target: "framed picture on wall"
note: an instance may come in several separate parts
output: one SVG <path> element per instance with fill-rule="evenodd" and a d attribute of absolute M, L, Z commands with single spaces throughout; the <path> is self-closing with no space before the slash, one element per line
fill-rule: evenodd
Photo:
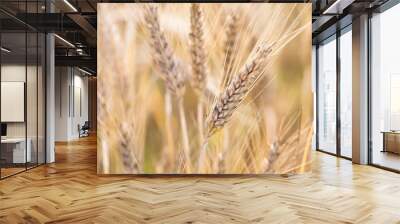
<path fill-rule="evenodd" d="M 311 4 L 227 3 L 132 3 L 110 4 L 105 3 L 98 5 L 98 173 L 103 174 L 263 174 L 302 173 L 309 169 L 311 162 L 310 150 L 313 131 L 313 102 L 311 72 Z"/>

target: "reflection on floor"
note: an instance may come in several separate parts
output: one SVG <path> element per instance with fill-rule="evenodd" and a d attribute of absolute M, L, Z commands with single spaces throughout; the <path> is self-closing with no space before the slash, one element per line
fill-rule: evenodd
<path fill-rule="evenodd" d="M 370 166 L 353 165 L 350 161 L 314 151 L 313 173 L 292 176 L 264 175 L 256 176 L 240 175 L 235 177 L 229 176 L 191 176 L 187 177 L 171 176 L 137 176 L 121 175 L 105 176 L 96 174 L 96 137 L 91 137 L 67 144 L 56 144 L 56 163 L 42 166 L 0 181 L 0 223 L 180 223 L 358 223 L 400 223 L 400 200 L 394 200 L 400 197 L 400 175 Z"/>
<path fill-rule="evenodd" d="M 398 154 L 393 153 L 389 152 L 383 152 L 376 150 L 373 155 L 373 164 L 375 164 L 393 169 L 398 170 L 400 171 L 400 155 Z"/>
<path fill-rule="evenodd" d="M 25 170 L 25 166 L 24 168 L 1 168 L 1 177 L 3 178 L 14 174 Z"/>
<path fill-rule="evenodd" d="M 1 178 L 4 178 L 10 176 L 14 174 L 16 174 L 31 168 L 37 166 L 36 163 L 28 163 L 25 168 L 25 164 L 20 164 L 16 165 L 10 164 L 12 165 L 7 165 L 6 167 L 2 167 L 0 171 L 1 171 Z"/>

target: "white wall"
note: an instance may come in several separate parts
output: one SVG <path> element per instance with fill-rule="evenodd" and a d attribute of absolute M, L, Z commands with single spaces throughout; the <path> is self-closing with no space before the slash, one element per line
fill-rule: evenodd
<path fill-rule="evenodd" d="M 81 74 L 80 72 L 77 76 L 75 72 L 74 79 L 74 84 L 73 82 L 74 87 L 73 98 L 75 102 L 74 103 L 74 108 L 72 108 L 73 115 L 74 115 L 72 120 L 71 121 L 72 128 L 71 131 L 71 135 L 75 137 L 74 138 L 78 137 L 79 133 L 77 128 L 78 124 L 83 125 L 85 121 L 88 121 L 88 78 L 86 77 L 81 76 L 82 72 Z"/>
<path fill-rule="evenodd" d="M 78 128 L 78 124 L 83 125 L 88 119 L 88 78 L 81 72 L 75 68 L 69 67 L 56 67 L 56 76 L 55 107 L 55 141 L 67 141 L 79 138 Z"/>
<path fill-rule="evenodd" d="M 69 68 L 65 67 L 56 67 L 55 70 L 55 141 L 64 141 L 68 140 L 68 135 L 69 123 L 68 125 L 69 113 L 68 109 L 69 107 L 69 98 L 68 94 L 70 81 Z"/>

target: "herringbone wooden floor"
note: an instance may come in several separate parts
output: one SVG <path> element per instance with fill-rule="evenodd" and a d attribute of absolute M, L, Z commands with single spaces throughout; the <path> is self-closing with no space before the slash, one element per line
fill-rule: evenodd
<path fill-rule="evenodd" d="M 320 153 L 315 153 L 315 161 L 312 174 L 286 177 L 278 176 L 182 177 L 151 177 L 119 176 L 105 177 L 96 175 L 96 138 L 92 137 L 68 144 L 58 144 L 55 164 L 40 167 L 22 174 L 0 181 L 0 223 L 179 223 L 375 223 L 400 223 L 400 175 L 371 167 L 353 165 L 348 161 Z"/>

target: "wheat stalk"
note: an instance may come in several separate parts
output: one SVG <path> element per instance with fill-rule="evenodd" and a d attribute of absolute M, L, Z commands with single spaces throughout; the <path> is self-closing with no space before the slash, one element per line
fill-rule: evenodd
<path fill-rule="evenodd" d="M 191 159 L 190 154 L 191 154 L 189 138 L 188 132 L 188 128 L 187 124 L 186 119 L 184 108 L 183 99 L 179 99 L 178 102 L 178 106 L 180 121 L 181 128 L 183 149 L 185 157 L 185 162 L 186 170 L 187 172 L 191 172 L 192 167 L 191 164 Z"/>
<path fill-rule="evenodd" d="M 153 55 L 154 62 L 161 72 L 161 76 L 164 80 L 168 89 L 167 94 L 169 91 L 175 94 L 178 99 L 178 108 L 179 112 L 181 129 L 183 150 L 184 152 L 187 171 L 191 172 L 190 144 L 189 139 L 186 119 L 183 102 L 184 86 L 185 78 L 183 68 L 178 60 L 174 57 L 173 52 L 166 39 L 164 34 L 161 29 L 158 16 L 158 9 L 154 6 L 150 6 L 146 8 L 145 15 L 145 21 L 147 22 L 151 36 L 150 41 L 154 52 Z M 168 121 L 166 125 L 167 127 L 172 128 L 171 120 L 167 119 Z M 166 110 L 166 116 L 170 116 L 170 112 Z M 167 135 L 171 135 L 168 132 L 172 132 L 172 130 L 167 130 Z M 167 137 L 171 139 L 171 136 Z"/>
<path fill-rule="evenodd" d="M 148 6 L 145 11 L 145 20 L 148 26 L 150 33 L 150 41 L 153 52 L 153 59 L 155 63 L 159 69 L 161 73 L 161 77 L 165 82 L 167 87 L 171 92 L 180 97 L 184 91 L 184 77 L 180 68 L 179 67 L 177 59 L 174 57 L 173 52 L 166 39 L 164 34 L 161 29 L 158 16 L 158 11 L 157 7 L 153 6 Z"/>
<path fill-rule="evenodd" d="M 192 3 L 191 6 L 191 18 L 190 16 L 191 31 L 189 35 L 191 50 L 190 49 L 191 56 L 193 80 L 192 83 L 193 86 L 197 92 L 198 96 L 197 115 L 198 131 L 199 141 L 201 145 L 204 141 L 204 105 L 203 100 L 204 88 L 206 84 L 207 72 L 206 58 L 206 54 L 204 44 L 203 17 L 203 13 L 199 4 Z"/>
<path fill-rule="evenodd" d="M 256 49 L 254 57 L 250 59 L 233 79 L 217 99 L 215 104 L 212 109 L 208 117 L 208 138 L 218 130 L 222 128 L 228 121 L 234 112 L 238 107 L 245 97 L 256 83 L 264 72 L 268 57 L 272 50 L 272 46 L 263 43 Z"/>
<path fill-rule="evenodd" d="M 172 102 L 171 95 L 170 91 L 166 91 L 164 97 L 164 102 L 165 118 L 166 138 L 167 147 L 169 160 L 172 164 L 173 163 L 175 155 L 174 138 L 173 132 L 172 117 L 173 116 L 172 109 Z"/>

